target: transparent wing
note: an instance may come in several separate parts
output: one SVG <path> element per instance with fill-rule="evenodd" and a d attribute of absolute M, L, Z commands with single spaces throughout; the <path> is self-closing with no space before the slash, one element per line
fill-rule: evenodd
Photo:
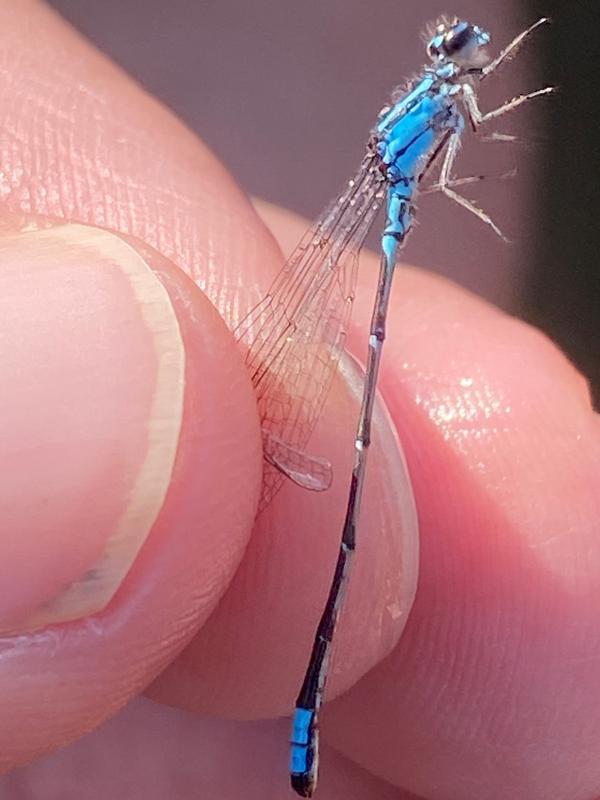
<path fill-rule="evenodd" d="M 325 459 L 313 456 L 298 450 L 284 442 L 263 428 L 263 448 L 266 461 L 278 470 L 280 475 L 284 474 L 303 488 L 319 491 L 326 489 L 332 482 L 332 472 L 330 463 Z"/>
<path fill-rule="evenodd" d="M 265 477 L 261 507 L 268 503 L 281 484 L 283 474 L 305 487 L 318 490 L 327 488 L 331 480 L 330 468 L 325 460 L 305 455 L 305 449 L 331 384 L 343 346 L 354 294 L 358 253 L 384 198 L 381 175 L 375 157 L 368 156 L 342 194 L 309 230 L 288 260 L 265 297 L 241 322 L 235 332 L 236 338 L 247 347 L 246 360 L 255 389 L 262 426 L 265 452 Z"/>

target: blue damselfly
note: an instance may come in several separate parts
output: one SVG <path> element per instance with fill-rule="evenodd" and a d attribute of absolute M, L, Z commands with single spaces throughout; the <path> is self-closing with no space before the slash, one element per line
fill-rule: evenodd
<path fill-rule="evenodd" d="M 285 475 L 303 487 L 323 491 L 331 482 L 331 470 L 327 460 L 306 454 L 308 441 L 328 391 L 343 347 L 354 291 L 358 253 L 381 207 L 385 205 L 385 223 L 381 243 L 381 265 L 370 331 L 368 355 L 347 509 L 338 557 L 328 599 L 317 630 L 310 660 L 294 713 L 290 772 L 293 787 L 299 795 L 310 798 L 316 785 L 318 762 L 318 717 L 324 689 L 332 639 L 341 605 L 355 542 L 370 436 L 370 429 L 391 285 L 398 254 L 412 226 L 417 195 L 436 164 L 441 161 L 438 179 L 424 190 L 441 192 L 472 213 L 499 235 L 500 231 L 488 215 L 456 191 L 456 187 L 478 179 L 451 177 L 466 119 L 475 132 L 486 123 L 508 113 L 529 100 L 552 91 L 551 86 L 514 98 L 485 114 L 479 108 L 477 86 L 512 56 L 530 33 L 548 19 L 542 18 L 516 37 L 492 60 L 485 53 L 491 36 L 481 28 L 461 19 L 439 21 L 432 32 L 426 48 L 430 63 L 410 86 L 395 91 L 371 132 L 364 160 L 341 194 L 317 220 L 293 252 L 265 298 L 241 322 L 235 334 L 247 348 L 246 358 L 256 393 L 263 431 L 265 479 L 261 505 L 268 503 Z"/>

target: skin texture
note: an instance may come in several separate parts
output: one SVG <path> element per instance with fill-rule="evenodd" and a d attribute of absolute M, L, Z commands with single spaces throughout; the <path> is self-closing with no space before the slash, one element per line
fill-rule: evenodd
<path fill-rule="evenodd" d="M 289 712 L 330 575 L 346 487 L 342 476 L 328 494 L 316 498 L 287 485 L 253 529 L 253 516 L 260 483 L 260 436 L 244 362 L 218 312 L 230 326 L 265 290 L 282 259 L 274 240 L 225 170 L 187 130 L 41 5 L 1 2 L 0 103 L 2 213 L 58 217 L 133 235 L 159 252 L 138 251 L 168 294 L 185 350 L 185 388 L 177 452 L 166 499 L 138 558 L 105 611 L 36 632 L 7 635 L 0 640 L 0 764 L 5 772 L 4 796 L 42 783 L 46 797 L 56 797 L 79 774 L 77 797 L 152 796 L 141 779 L 152 770 L 154 796 L 187 797 L 201 785 L 207 797 L 286 797 L 285 732 L 280 721 L 256 722 Z M 323 779 L 319 797 L 406 798 L 408 793 L 433 800 L 593 800 L 600 791 L 600 657 L 599 426 L 583 380 L 546 338 L 445 281 L 409 268 L 398 271 L 380 385 L 390 419 L 380 407 L 354 583 L 340 634 L 330 695 L 340 695 L 323 715 Z M 344 366 L 310 447 L 331 456 L 337 476 L 346 474 L 356 379 L 353 363 Z M 127 353 L 142 337 L 139 302 L 122 311 L 118 281 L 113 295 L 90 291 L 87 322 L 72 331 L 92 355 L 97 328 L 116 331 Z M 8 581 L 12 628 L 40 599 L 52 597 L 47 545 L 36 525 L 29 525 L 15 564 L 31 563 L 28 592 Z M 248 722 L 216 722 L 141 701 L 96 733 L 43 761 L 35 760 L 100 724 L 154 680 L 149 694 L 166 703 Z M 349 349 L 361 360 L 377 259 L 364 255 Z M 114 380 L 134 392 L 135 413 L 144 420 L 157 379 L 156 361 L 138 356 L 146 371 L 137 381 L 130 358 Z M 40 304 L 33 318 L 21 281 L 10 299 L 13 326 L 40 324 L 40 341 L 64 324 Z M 265 205 L 260 210 L 288 252 L 305 223 Z M 392 428 L 403 442 L 419 520 L 418 534 Z M 87 530 L 80 523 L 60 526 L 65 560 Z M 82 547 L 81 566 L 115 531 L 90 524 L 99 539 Z M 81 432 L 64 425 L 55 443 L 57 461 Z M 107 267 L 90 253 L 78 262 L 92 277 Z M 0 531 L 0 552 L 12 553 L 14 537 L 8 523 Z M 40 501 L 41 487 L 32 483 L 24 508 Z M 47 388 L 61 380 L 60 350 Z M 64 375 L 71 375 L 75 356 L 64 353 Z M 68 484 L 77 503 L 78 472 Z M 92 503 L 87 512 L 94 521 L 101 505 Z M 39 411 L 27 407 L 33 423 L 39 424 Z M 24 445 L 19 459 L 37 457 Z"/>

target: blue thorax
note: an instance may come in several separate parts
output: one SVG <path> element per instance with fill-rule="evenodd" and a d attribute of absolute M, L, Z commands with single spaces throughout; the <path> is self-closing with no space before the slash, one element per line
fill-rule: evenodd
<path fill-rule="evenodd" d="M 378 140 L 377 151 L 386 169 L 386 176 L 390 184 L 403 180 L 416 183 L 422 171 L 439 142 L 448 131 L 462 129 L 464 122 L 452 98 L 457 88 L 452 81 L 452 65 L 448 65 L 442 70 L 428 70 L 410 91 L 385 112 L 378 123 L 374 133 Z"/>

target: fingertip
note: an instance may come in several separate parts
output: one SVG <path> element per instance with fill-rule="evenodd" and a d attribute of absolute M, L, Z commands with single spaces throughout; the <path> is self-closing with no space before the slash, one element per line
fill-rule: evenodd
<path fill-rule="evenodd" d="M 4 395 L 2 446 L 13 469 L 3 482 L 3 609 L 5 634 L 1 644 L 0 704 L 7 720 L 13 710 L 21 733 L 16 738 L 10 725 L 0 727 L 1 763 L 9 766 L 63 741 L 94 720 L 99 722 L 151 679 L 209 615 L 238 565 L 252 527 L 260 486 L 261 447 L 253 393 L 236 345 L 216 311 L 192 282 L 168 260 L 141 243 L 98 228 L 28 219 L 26 231 L 10 235 L 5 228 L 0 246 L 5 307 L 3 341 L 7 346 L 3 367 L 11 392 Z M 53 670 L 44 668 L 52 651 Z M 85 680 L 93 662 L 93 681 Z M 22 683 L 23 672 L 36 677 Z"/>
<path fill-rule="evenodd" d="M 421 556 L 418 591 L 406 629 L 392 653 L 324 711 L 322 737 L 382 777 L 428 798 L 472 794 L 498 799 L 509 795 L 537 798 L 568 793 L 574 781 L 592 797 L 597 785 L 598 721 L 589 698 L 599 694 L 597 617 L 600 558 L 598 542 L 600 425 L 592 409 L 586 382 L 546 336 L 451 283 L 422 271 L 399 266 L 393 289 L 380 387 L 405 449 L 419 514 Z M 361 259 L 359 283 L 348 344 L 357 355 L 363 354 L 377 271 L 376 259 L 366 252 Z M 283 212 L 267 213 L 290 245 L 303 228 Z"/>

